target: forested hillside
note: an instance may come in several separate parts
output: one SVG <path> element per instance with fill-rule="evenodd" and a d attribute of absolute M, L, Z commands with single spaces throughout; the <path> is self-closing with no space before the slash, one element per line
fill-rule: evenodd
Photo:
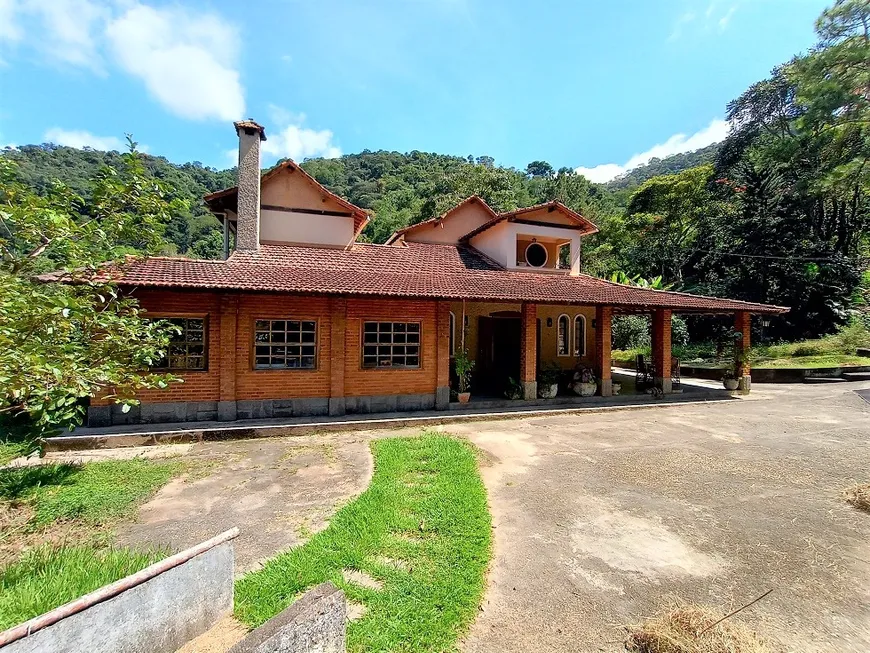
<path fill-rule="evenodd" d="M 567 167 L 556 171 L 547 161 L 533 161 L 523 170 L 497 166 L 491 157 L 466 158 L 421 152 L 366 151 L 333 159 L 308 160 L 302 166 L 327 187 L 375 214 L 362 238 L 382 243 L 393 230 L 440 213 L 467 195 L 479 194 L 497 211 L 558 199 L 595 222 L 602 231 L 585 242 L 584 271 L 604 277 L 619 271 L 630 277 L 659 278 L 676 289 L 790 306 L 795 310 L 771 326 L 770 335 L 792 339 L 828 333 L 867 307 L 870 205 L 870 41 L 863 26 L 870 23 L 870 4 L 865 0 L 840 0 L 817 20 L 818 48 L 774 69 L 770 77 L 755 84 L 728 105 L 726 117 L 734 127 L 725 142 L 647 164 L 606 185 L 593 184 Z M 190 209 L 176 212 L 166 230 L 166 250 L 194 256 L 217 256 L 221 250 L 216 220 L 207 215 L 200 199 L 204 193 L 234 184 L 234 170 L 217 171 L 195 163 L 175 165 L 160 157 L 144 156 L 145 166 L 171 189 L 171 198 L 189 201 Z M 19 180 L 44 194 L 57 179 L 86 196 L 88 182 L 102 165 L 119 166 L 120 154 L 41 145 L 5 151 L 4 156 L 18 161 Z"/>

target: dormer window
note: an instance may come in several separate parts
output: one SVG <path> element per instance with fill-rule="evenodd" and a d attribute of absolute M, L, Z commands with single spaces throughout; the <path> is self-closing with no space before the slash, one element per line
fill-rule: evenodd
<path fill-rule="evenodd" d="M 548 252 L 544 246 L 537 242 L 532 242 L 525 248 L 525 262 L 531 267 L 541 268 L 545 266 L 548 260 Z"/>

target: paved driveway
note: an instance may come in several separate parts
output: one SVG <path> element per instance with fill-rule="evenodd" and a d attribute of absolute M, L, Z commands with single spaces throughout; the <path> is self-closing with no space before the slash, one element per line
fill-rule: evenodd
<path fill-rule="evenodd" d="M 747 401 L 444 426 L 445 430 L 468 436 L 492 459 L 484 469 L 495 525 L 495 556 L 484 606 L 463 647 L 466 652 L 621 650 L 624 624 L 636 622 L 655 610 L 667 594 L 727 608 L 744 604 L 772 587 L 775 592 L 741 615 L 751 627 L 791 651 L 870 651 L 870 514 L 859 512 L 841 501 L 840 491 L 855 480 L 870 481 L 870 406 L 852 390 L 870 388 L 870 384 L 757 386 Z"/>

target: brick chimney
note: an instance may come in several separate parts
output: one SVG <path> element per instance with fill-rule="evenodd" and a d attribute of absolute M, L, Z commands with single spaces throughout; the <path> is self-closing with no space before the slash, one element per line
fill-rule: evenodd
<path fill-rule="evenodd" d="M 264 127 L 250 119 L 233 123 L 239 138 L 238 189 L 238 203 L 236 243 L 236 249 L 242 251 L 255 251 L 259 248 L 261 179 L 260 170 L 260 143 L 266 139 Z"/>

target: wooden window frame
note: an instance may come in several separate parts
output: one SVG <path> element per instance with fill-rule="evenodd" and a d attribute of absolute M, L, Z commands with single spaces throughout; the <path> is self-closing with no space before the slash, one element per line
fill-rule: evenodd
<path fill-rule="evenodd" d="M 586 316 L 582 314 L 578 314 L 574 316 L 573 323 L 573 330 L 574 330 L 572 342 L 572 348 L 575 357 L 585 357 L 587 352 L 587 347 L 586 343 L 587 339 L 587 325 Z M 580 350 L 577 349 L 577 325 L 578 321 L 582 321 L 582 337 Z"/>
<path fill-rule="evenodd" d="M 203 321 L 203 359 L 204 363 L 202 368 L 186 368 L 173 367 L 170 365 L 149 367 L 150 371 L 159 372 L 196 373 L 209 372 L 209 357 L 210 353 L 209 344 L 209 313 L 177 313 L 156 315 L 149 312 L 146 319 L 153 321 L 180 319 L 188 320 L 193 319 L 199 319 Z M 167 351 L 166 361 L 168 363 L 171 357 L 170 351 Z M 184 344 L 188 345 L 193 344 L 186 340 Z M 191 354 L 187 353 L 184 358 L 188 358 Z M 172 347 L 172 341 L 168 346 Z"/>
<path fill-rule="evenodd" d="M 409 320 L 409 321 L 385 319 L 360 319 L 360 355 L 359 359 L 361 370 L 419 370 L 423 369 L 423 333 L 422 322 L 418 320 Z M 366 344 L 365 339 L 365 330 L 366 324 L 392 324 L 417 325 L 418 342 L 416 344 L 418 348 L 417 356 L 418 360 L 418 365 L 391 365 L 387 366 L 375 365 L 366 365 L 365 360 L 366 356 L 365 351 Z M 385 344 L 389 344 L 391 347 L 399 343 L 390 342 Z M 382 343 L 371 343 L 379 346 Z M 395 336 L 395 330 L 390 333 Z M 407 342 L 403 344 L 407 347 Z"/>
<path fill-rule="evenodd" d="M 254 372 L 310 372 L 319 370 L 320 366 L 321 333 L 320 322 L 317 318 L 306 317 L 270 315 L 272 316 L 258 316 L 251 319 L 250 369 Z M 270 323 L 269 333 L 272 333 L 271 322 L 300 322 L 300 335 L 302 332 L 301 323 L 308 322 L 314 323 L 314 364 L 310 367 L 271 367 L 257 366 L 257 322 L 265 321 Z M 262 343 L 260 346 L 267 346 L 271 348 L 273 344 L 280 345 L 280 343 L 270 343 Z M 304 346 L 300 338 L 299 347 Z M 285 339 L 285 348 L 288 343 Z M 284 357 L 287 361 L 286 351 Z M 300 352 L 299 359 L 303 357 Z M 285 334 L 287 333 L 285 324 Z M 273 358 L 270 353 L 269 358 Z"/>
<path fill-rule="evenodd" d="M 449 338 L 449 357 L 451 358 L 455 357 L 456 345 L 456 316 L 454 312 L 450 310 L 449 315 L 449 331 L 450 329 Z"/>
<path fill-rule="evenodd" d="M 573 343 L 571 336 L 571 318 L 566 314 L 562 314 L 557 318 L 556 335 L 556 352 L 558 357 L 570 357 Z M 560 349 L 560 336 L 559 332 L 563 318 L 564 318 L 566 327 L 566 336 L 565 343 L 566 347 L 564 354 Z"/>

